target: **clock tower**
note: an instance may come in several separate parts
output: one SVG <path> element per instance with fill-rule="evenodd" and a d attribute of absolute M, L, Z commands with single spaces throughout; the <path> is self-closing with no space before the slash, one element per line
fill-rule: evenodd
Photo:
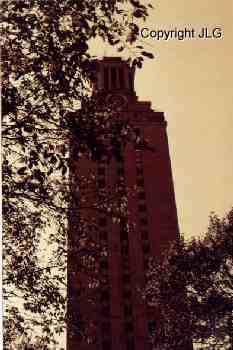
<path fill-rule="evenodd" d="M 97 218 L 97 227 L 95 239 L 105 252 L 101 257 L 98 267 L 98 279 L 96 283 L 95 298 L 91 303 L 83 290 L 94 288 L 93 284 L 89 284 L 87 271 L 83 276 L 75 255 L 68 257 L 68 317 L 75 321 L 79 331 L 75 332 L 75 327 L 68 325 L 67 344 L 67 350 L 150 350 L 150 333 L 160 326 L 159 317 L 154 310 L 150 309 L 142 297 L 142 290 L 146 283 L 149 258 L 159 259 L 163 250 L 170 242 L 179 238 L 179 232 L 171 166 L 166 129 L 167 125 L 163 112 L 152 110 L 150 102 L 139 101 L 134 90 L 134 82 L 135 70 L 120 58 L 113 57 L 105 58 L 96 61 L 96 81 L 93 91 L 98 101 L 99 106 L 108 104 L 113 110 L 117 110 L 123 120 L 128 120 L 130 124 L 156 151 L 143 150 L 130 144 L 126 146 L 122 160 L 112 160 L 110 165 L 103 161 L 95 164 L 90 161 L 80 163 L 79 170 L 85 174 L 90 168 L 96 173 L 99 189 L 111 189 L 120 179 L 124 179 L 125 187 L 124 194 L 127 198 L 127 219 L 116 222 L 104 213 L 99 213 Z M 89 318 L 89 325 L 90 335 L 85 337 L 79 329 L 85 320 Z M 74 223 L 70 221 L 71 235 L 75 235 Z M 90 223 L 95 214 L 85 213 Z M 87 258 L 84 262 L 86 268 L 92 260 Z"/>
<path fill-rule="evenodd" d="M 137 98 L 134 89 L 134 82 L 135 68 L 129 67 L 128 62 L 123 61 L 119 58 L 109 58 L 105 57 L 102 61 L 96 61 L 97 77 L 97 81 L 94 90 L 94 94 L 97 94 L 99 97 L 99 103 L 109 104 L 109 106 L 113 107 L 118 109 L 116 110 L 123 110 L 127 109 L 129 104 L 136 102 Z"/>

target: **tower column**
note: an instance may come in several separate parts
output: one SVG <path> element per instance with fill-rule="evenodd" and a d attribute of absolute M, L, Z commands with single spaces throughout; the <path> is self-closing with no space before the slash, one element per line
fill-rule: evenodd
<path fill-rule="evenodd" d="M 120 82 L 119 69 L 120 68 L 116 67 L 116 85 L 117 89 L 120 89 Z"/>
<path fill-rule="evenodd" d="M 117 220 L 103 210 L 99 212 L 93 209 L 82 210 L 81 214 L 72 202 L 72 216 L 69 222 L 69 244 L 71 248 L 68 252 L 68 314 L 72 314 L 75 322 L 73 329 L 68 324 L 67 350 L 149 350 L 151 346 L 149 339 L 150 334 L 162 327 L 158 312 L 150 309 L 142 294 L 146 282 L 150 256 L 157 260 L 162 256 L 163 249 L 174 240 L 180 239 L 171 166 L 164 113 L 152 111 L 149 102 L 139 102 L 134 89 L 134 69 L 118 57 L 107 57 L 97 61 L 97 90 L 95 95 L 105 101 L 116 105 L 120 121 L 128 120 L 138 136 L 147 140 L 153 151 L 131 143 L 124 148 L 120 160 L 112 159 L 109 165 L 103 158 L 100 163 L 85 159 L 73 164 L 71 177 L 79 176 L 88 177 L 90 173 L 94 173 L 94 194 L 87 198 L 83 195 L 87 207 L 96 208 L 96 203 L 110 201 L 110 206 L 118 209 Z M 78 239 L 80 221 L 85 223 L 88 244 L 82 257 L 72 250 L 73 242 Z M 94 335 L 82 336 L 88 324 L 95 330 Z M 98 259 L 98 248 L 93 254 L 87 251 L 93 241 L 101 252 Z M 122 216 L 122 197 L 126 207 Z"/>
<path fill-rule="evenodd" d="M 124 74 L 124 78 L 125 84 L 126 89 L 130 89 L 129 74 L 129 70 L 127 66 L 125 65 L 124 64 L 123 70 Z"/>

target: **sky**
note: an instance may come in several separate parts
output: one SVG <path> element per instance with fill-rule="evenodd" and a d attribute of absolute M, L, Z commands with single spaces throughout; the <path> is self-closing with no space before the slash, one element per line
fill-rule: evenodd
<path fill-rule="evenodd" d="M 167 30 L 175 29 L 194 28 L 195 34 L 194 38 L 184 40 L 172 39 L 159 41 L 154 38 L 139 38 L 147 51 L 154 52 L 155 60 L 147 60 L 142 69 L 136 71 L 136 90 L 139 100 L 151 100 L 153 109 L 164 111 L 168 125 L 168 135 L 178 213 L 180 230 L 186 238 L 195 237 L 205 233 L 208 226 L 209 215 L 213 211 L 222 216 L 226 214 L 233 204 L 233 76 L 232 66 L 233 62 L 233 2 L 226 0 L 222 2 L 205 0 L 177 0 L 173 3 L 169 0 L 151 1 L 155 7 L 144 27 L 155 31 L 161 29 Z M 210 33 L 215 26 L 221 28 L 222 37 L 214 39 L 201 39 L 196 36 L 202 27 L 207 27 Z M 95 47 L 97 55 L 110 56 L 114 54 L 109 48 Z"/>

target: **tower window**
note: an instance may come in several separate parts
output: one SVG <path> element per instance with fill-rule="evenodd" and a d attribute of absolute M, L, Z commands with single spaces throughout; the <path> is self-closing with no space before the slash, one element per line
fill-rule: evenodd
<path fill-rule="evenodd" d="M 129 283 L 130 281 L 130 275 L 128 274 L 124 274 L 123 277 L 123 283 Z"/>
<path fill-rule="evenodd" d="M 94 257 L 89 255 L 85 255 L 81 257 L 81 260 L 82 266 L 88 269 L 93 271 L 94 269 L 95 271 L 96 265 L 96 261 Z"/>
<path fill-rule="evenodd" d="M 124 305 L 124 314 L 127 316 L 132 316 L 132 305 Z"/>
<path fill-rule="evenodd" d="M 136 162 L 137 166 L 140 166 L 142 163 L 143 162 L 141 149 L 138 149 L 137 147 L 136 152 Z"/>
<path fill-rule="evenodd" d="M 142 200 L 143 199 L 145 199 L 145 192 L 144 191 L 140 191 L 139 193 L 138 191 L 138 198 Z"/>
<path fill-rule="evenodd" d="M 104 305 L 102 308 L 102 315 L 106 317 L 109 317 L 110 315 L 110 306 L 108 305 Z"/>
<path fill-rule="evenodd" d="M 107 225 L 107 221 L 105 217 L 101 217 L 103 218 L 99 218 L 99 226 L 106 226 Z"/>
<path fill-rule="evenodd" d="M 116 87 L 116 69 L 115 67 L 111 67 L 111 86 L 114 90 Z"/>
<path fill-rule="evenodd" d="M 100 268 L 103 269 L 107 270 L 108 268 L 108 261 L 107 260 L 104 260 L 100 261 Z"/>
<path fill-rule="evenodd" d="M 143 175 L 143 168 L 138 166 L 137 165 L 136 170 L 137 175 Z"/>
<path fill-rule="evenodd" d="M 103 322 L 101 326 L 102 330 L 103 333 L 108 334 L 110 333 L 110 323 L 108 322 Z"/>
<path fill-rule="evenodd" d="M 139 173 L 141 174 L 137 174 L 137 177 L 138 179 L 142 179 L 143 177 L 143 172 Z"/>
<path fill-rule="evenodd" d="M 144 204 L 139 204 L 138 209 L 140 212 L 145 212 L 146 210 L 146 205 Z"/>
<path fill-rule="evenodd" d="M 127 218 L 123 217 L 125 218 L 121 218 L 121 220 L 120 225 L 123 226 L 123 227 L 127 225 Z"/>
<path fill-rule="evenodd" d="M 124 326 L 125 330 L 127 333 L 132 332 L 133 332 L 134 329 L 133 322 L 126 322 Z"/>
<path fill-rule="evenodd" d="M 122 230 L 120 233 L 120 237 L 121 241 L 124 241 L 128 239 L 128 234 L 126 230 Z"/>
<path fill-rule="evenodd" d="M 129 76 L 129 82 L 130 90 L 133 91 L 133 85 L 131 73 L 129 72 L 128 78 Z"/>
<path fill-rule="evenodd" d="M 102 344 L 102 350 L 111 350 L 111 345 L 109 341 L 104 341 Z"/>
<path fill-rule="evenodd" d="M 142 168 L 143 167 L 143 163 L 142 158 L 136 158 L 136 167 L 139 167 L 137 168 L 141 167 Z"/>
<path fill-rule="evenodd" d="M 134 350 L 135 349 L 134 344 L 134 342 L 132 341 L 128 342 L 130 341 L 127 341 L 126 348 L 128 350 Z"/>
<path fill-rule="evenodd" d="M 124 176 L 124 168 L 123 167 L 119 167 L 117 171 L 119 176 Z"/>
<path fill-rule="evenodd" d="M 134 128 L 134 131 L 137 136 L 138 136 L 142 133 L 141 132 L 140 128 Z"/>
<path fill-rule="evenodd" d="M 143 178 L 137 179 L 136 183 L 137 185 L 138 186 L 142 186 L 140 187 L 144 186 L 144 179 Z"/>
<path fill-rule="evenodd" d="M 144 254 L 148 254 L 150 250 L 150 246 L 149 241 L 145 241 L 143 244 L 143 250 Z"/>
<path fill-rule="evenodd" d="M 131 290 L 129 289 L 125 289 L 123 292 L 123 298 L 128 299 L 130 299 L 132 294 L 131 295 Z"/>
<path fill-rule="evenodd" d="M 109 301 L 110 297 L 109 292 L 108 290 L 105 290 L 101 292 L 100 299 L 101 302 L 108 301 Z"/>
<path fill-rule="evenodd" d="M 126 272 L 124 273 L 129 273 L 129 265 L 128 258 L 126 261 L 125 259 L 122 263 L 122 269 Z"/>
<path fill-rule="evenodd" d="M 149 259 L 150 258 L 146 257 L 143 262 L 144 264 L 144 268 L 146 271 L 149 267 Z"/>
<path fill-rule="evenodd" d="M 146 217 L 144 217 L 140 219 L 140 224 L 143 225 L 147 225 L 148 223 L 148 221 Z"/>
<path fill-rule="evenodd" d="M 124 71 L 122 67 L 120 67 L 119 70 L 119 74 L 120 88 L 125 88 L 125 84 L 123 83 L 125 83 L 124 78 Z"/>
<path fill-rule="evenodd" d="M 125 238 L 122 242 L 122 247 L 127 247 L 128 249 L 129 243 L 127 239 L 126 240 Z"/>
<path fill-rule="evenodd" d="M 149 236 L 147 231 L 143 231 L 142 230 L 141 235 L 142 240 L 148 240 Z"/>
<path fill-rule="evenodd" d="M 129 263 L 128 259 L 124 259 L 122 262 L 122 269 L 123 269 L 125 273 L 129 273 Z"/>
<path fill-rule="evenodd" d="M 154 320 L 152 320 L 148 322 L 148 328 L 151 335 L 154 331 L 155 333 L 156 327 L 156 321 Z"/>
<path fill-rule="evenodd" d="M 128 255 L 128 246 L 123 246 L 121 249 L 122 256 L 123 255 Z"/>
<path fill-rule="evenodd" d="M 105 166 L 107 161 L 108 161 L 108 156 L 106 155 L 102 155 L 100 161 L 100 167 L 104 167 Z"/>
<path fill-rule="evenodd" d="M 103 178 L 104 179 L 99 179 L 98 182 L 98 187 L 100 188 L 104 188 L 106 183 L 105 184 L 105 179 Z"/>
<path fill-rule="evenodd" d="M 101 272 L 105 275 L 101 277 L 101 280 L 102 290 L 106 290 L 106 288 L 109 288 L 109 284 L 108 275 L 104 274 L 105 271 L 103 271 Z"/>
<path fill-rule="evenodd" d="M 99 235 L 100 236 L 100 240 L 105 240 L 105 242 L 108 238 L 108 233 L 105 231 L 101 231 Z"/>
<path fill-rule="evenodd" d="M 108 67 L 105 67 L 104 70 L 104 86 L 105 90 L 109 90 L 109 71 Z"/>
<path fill-rule="evenodd" d="M 104 177 L 105 173 L 105 167 L 99 167 L 98 170 L 98 175 L 103 175 Z"/>
<path fill-rule="evenodd" d="M 120 231 L 123 232 L 127 232 L 127 221 L 126 220 L 122 218 L 120 224 Z"/>

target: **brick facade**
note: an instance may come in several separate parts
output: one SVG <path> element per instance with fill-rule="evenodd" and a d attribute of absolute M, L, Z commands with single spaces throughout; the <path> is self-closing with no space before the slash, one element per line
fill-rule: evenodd
<path fill-rule="evenodd" d="M 77 328 L 85 321 L 85 316 L 89 318 L 90 337 L 84 341 L 81 334 L 72 333 L 71 328 L 68 323 L 67 350 L 149 350 L 148 336 L 149 332 L 159 321 L 156 317 L 146 306 L 140 291 L 145 283 L 145 274 L 148 267 L 148 260 L 151 255 L 158 258 L 166 245 L 173 240 L 179 237 L 178 223 L 166 129 L 167 125 L 163 112 L 156 112 L 151 109 L 149 102 L 139 102 L 134 90 L 134 72 L 127 63 L 118 58 L 105 58 L 97 63 L 97 82 L 94 90 L 104 99 L 110 103 L 118 101 L 122 118 L 129 120 L 131 125 L 155 148 L 155 152 L 150 150 L 142 151 L 129 144 L 124 151 L 124 158 L 120 161 L 112 160 L 108 167 L 104 162 L 95 164 L 87 160 L 80 161 L 79 168 L 84 175 L 91 169 L 97 174 L 100 185 L 106 188 L 112 188 L 119 179 L 124 179 L 128 206 L 128 219 L 120 224 L 115 222 L 104 214 L 96 214 L 90 210 L 84 214 L 90 221 L 95 216 L 99 228 L 96 232 L 98 244 L 105 247 L 106 254 L 102 257 L 98 266 L 98 274 L 100 286 L 95 294 L 93 301 L 89 303 L 87 295 L 83 296 L 80 284 L 88 284 L 87 275 L 82 276 L 82 272 L 78 270 L 75 254 L 68 257 L 68 316 L 77 316 L 76 322 Z M 75 212 L 69 226 L 71 235 L 75 235 Z"/>

